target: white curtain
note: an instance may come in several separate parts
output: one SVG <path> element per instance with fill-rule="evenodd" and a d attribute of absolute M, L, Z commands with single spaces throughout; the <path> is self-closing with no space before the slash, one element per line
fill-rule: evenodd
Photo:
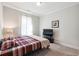
<path fill-rule="evenodd" d="M 32 23 L 32 18 L 31 17 L 23 16 L 22 15 L 21 24 L 21 35 L 32 35 L 33 34 L 32 30 L 33 32 Z"/>

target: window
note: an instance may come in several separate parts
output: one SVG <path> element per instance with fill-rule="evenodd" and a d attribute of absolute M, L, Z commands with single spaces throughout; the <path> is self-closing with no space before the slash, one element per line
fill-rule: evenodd
<path fill-rule="evenodd" d="M 27 17 L 27 27 L 26 25 L 27 29 L 26 33 L 27 31 L 27 35 L 32 35 L 33 34 L 32 31 L 32 21 L 31 17 Z"/>
<path fill-rule="evenodd" d="M 32 31 L 33 30 L 32 27 L 32 18 L 31 17 L 23 16 L 22 15 L 21 26 L 21 35 L 32 35 L 33 34 Z"/>

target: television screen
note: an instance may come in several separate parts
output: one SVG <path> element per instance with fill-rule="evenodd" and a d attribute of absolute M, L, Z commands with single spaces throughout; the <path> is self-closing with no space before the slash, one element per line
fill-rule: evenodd
<path fill-rule="evenodd" d="M 53 29 L 43 29 L 43 35 L 53 35 Z"/>

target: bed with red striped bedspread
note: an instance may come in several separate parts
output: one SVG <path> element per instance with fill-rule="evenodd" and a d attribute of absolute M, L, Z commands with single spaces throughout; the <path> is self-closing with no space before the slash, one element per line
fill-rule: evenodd
<path fill-rule="evenodd" d="M 1 51 L 0 50 L 0 55 L 3 56 L 21 56 L 30 52 L 34 51 L 38 49 L 41 49 L 41 42 L 31 37 L 27 36 L 21 36 L 23 37 L 18 37 L 14 38 L 17 39 L 13 42 L 15 42 L 16 45 L 17 43 L 17 47 L 13 47 L 9 49 Z"/>

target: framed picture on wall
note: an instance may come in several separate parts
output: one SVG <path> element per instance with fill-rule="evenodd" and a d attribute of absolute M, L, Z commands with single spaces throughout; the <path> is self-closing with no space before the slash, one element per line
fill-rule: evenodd
<path fill-rule="evenodd" d="M 52 28 L 59 28 L 59 20 L 54 20 L 56 21 L 52 21 Z"/>

